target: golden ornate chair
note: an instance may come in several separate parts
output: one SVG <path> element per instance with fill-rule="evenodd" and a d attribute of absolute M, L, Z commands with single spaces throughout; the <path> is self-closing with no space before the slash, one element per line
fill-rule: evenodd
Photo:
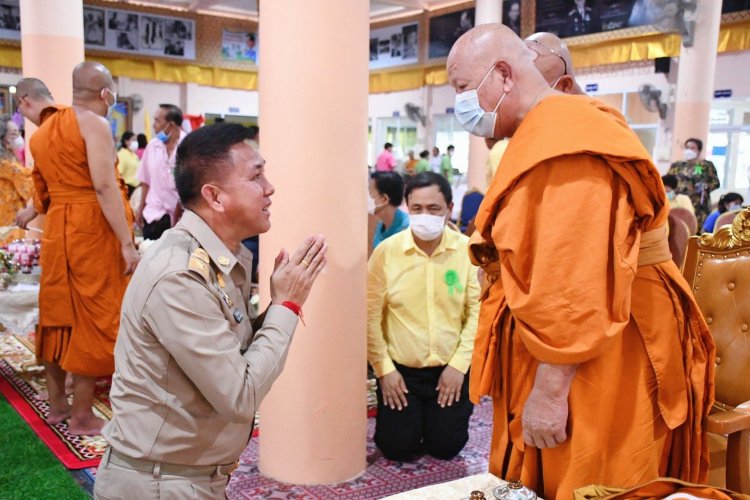
<path fill-rule="evenodd" d="M 683 273 L 690 286 L 711 330 L 717 348 L 715 372 L 716 401 L 714 410 L 708 417 L 707 428 L 709 433 L 727 435 L 726 464 L 726 488 L 746 494 L 750 493 L 750 207 L 738 213 L 731 224 L 723 227 L 713 234 L 709 233 L 689 238 Z"/>

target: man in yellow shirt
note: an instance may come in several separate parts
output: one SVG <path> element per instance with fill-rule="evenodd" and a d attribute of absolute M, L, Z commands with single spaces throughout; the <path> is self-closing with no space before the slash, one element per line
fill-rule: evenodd
<path fill-rule="evenodd" d="M 399 233 L 386 240 L 375 249 L 368 263 L 368 359 L 378 378 L 378 411 L 376 421 L 375 442 L 387 459 L 407 460 L 423 450 L 436 458 L 451 459 L 459 453 L 468 440 L 468 423 L 473 407 L 468 398 L 468 370 L 470 366 L 479 309 L 477 271 L 468 258 L 468 237 L 445 227 L 453 207 L 451 187 L 440 174 L 425 172 L 419 174 L 407 184 L 405 195 L 410 215 L 410 230 Z"/>

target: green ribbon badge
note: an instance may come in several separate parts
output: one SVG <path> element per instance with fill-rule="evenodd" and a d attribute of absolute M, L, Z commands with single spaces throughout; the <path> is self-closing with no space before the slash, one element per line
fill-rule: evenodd
<path fill-rule="evenodd" d="M 694 172 L 695 175 L 702 175 L 703 171 L 703 167 L 702 164 L 699 163 L 695 165 Z"/>
<path fill-rule="evenodd" d="M 447 270 L 444 276 L 444 280 L 448 288 L 449 295 L 454 295 L 454 289 L 459 293 L 463 292 L 463 288 L 460 282 L 458 273 L 454 270 Z"/>

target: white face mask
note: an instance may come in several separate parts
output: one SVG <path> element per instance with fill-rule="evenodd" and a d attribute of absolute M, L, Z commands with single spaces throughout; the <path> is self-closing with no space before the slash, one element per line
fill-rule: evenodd
<path fill-rule="evenodd" d="M 111 116 L 117 103 L 117 93 L 112 91 L 108 88 L 102 88 L 101 94 L 107 104 L 108 108 L 107 112 L 107 116 Z M 110 94 L 113 99 L 112 104 L 107 103 L 105 96 L 105 92 Z"/>
<path fill-rule="evenodd" d="M 729 205 L 728 204 L 727 210 L 728 212 L 732 212 L 741 209 L 741 204 L 739 203 L 733 203 Z"/>
<path fill-rule="evenodd" d="M 474 135 L 489 138 L 493 138 L 497 119 L 497 111 L 507 93 L 504 92 L 493 111 L 491 112 L 485 112 L 478 102 L 478 91 L 494 69 L 494 64 L 493 66 L 476 89 L 469 90 L 455 95 L 455 99 L 454 112 L 457 119 L 464 129 Z"/>
<path fill-rule="evenodd" d="M 409 225 L 414 235 L 421 240 L 426 241 L 432 241 L 438 238 L 442 235 L 445 225 L 445 216 L 424 214 L 409 215 Z"/>
<path fill-rule="evenodd" d="M 694 150 L 690 149 L 685 149 L 683 152 L 683 156 L 684 160 L 688 161 L 696 159 L 698 155 L 697 154 Z"/>
<path fill-rule="evenodd" d="M 23 148 L 25 144 L 24 139 L 23 137 L 19 136 L 18 136 L 10 143 L 10 147 L 14 150 L 19 150 Z"/>
<path fill-rule="evenodd" d="M 367 208 L 368 213 L 369 215 L 373 215 L 375 214 L 376 206 L 375 200 L 368 193 Z"/>
<path fill-rule="evenodd" d="M 139 146 L 137 141 L 133 140 L 133 142 L 132 140 L 128 146 L 128 149 L 133 152 L 135 152 L 138 150 Z"/>

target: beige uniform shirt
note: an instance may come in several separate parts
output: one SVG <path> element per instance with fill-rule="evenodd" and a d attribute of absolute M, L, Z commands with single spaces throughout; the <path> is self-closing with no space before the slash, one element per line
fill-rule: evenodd
<path fill-rule="evenodd" d="M 298 317 L 284 306 L 271 305 L 260 328 L 253 332 L 253 311 L 249 304 L 252 254 L 243 247 L 237 255 L 232 254 L 204 221 L 192 211 L 186 211 L 177 226 L 163 235 L 145 254 L 131 280 L 123 301 L 120 328 L 115 348 L 115 368 L 110 396 L 114 416 L 102 432 L 114 450 L 132 457 L 160 462 L 198 466 L 228 464 L 236 461 L 248 442 L 256 409 L 282 370 Z"/>

